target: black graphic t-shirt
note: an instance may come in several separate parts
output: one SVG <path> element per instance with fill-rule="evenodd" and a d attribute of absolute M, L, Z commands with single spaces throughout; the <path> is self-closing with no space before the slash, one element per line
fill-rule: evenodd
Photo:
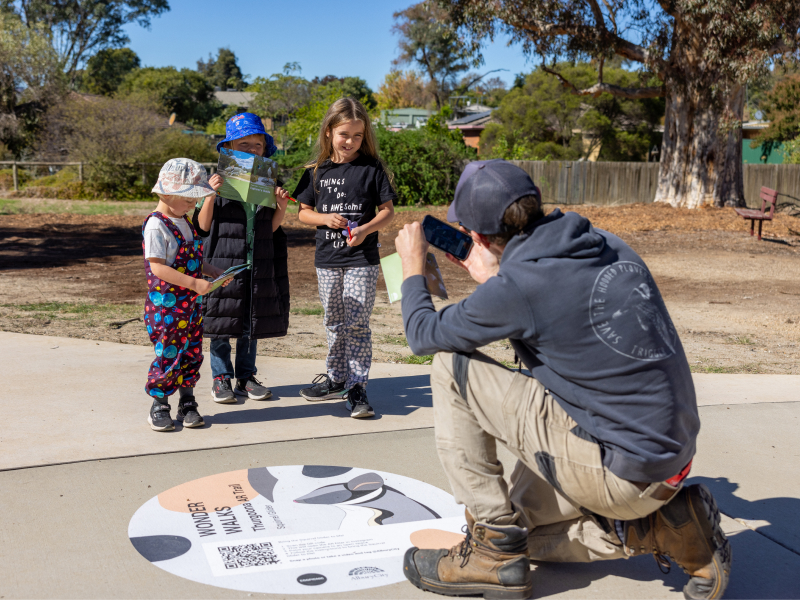
<path fill-rule="evenodd" d="M 312 185 L 313 168 L 306 170 L 294 192 L 294 197 L 298 202 L 313 207 L 321 214 L 337 213 L 346 219 L 357 222 L 359 226 L 367 224 L 375 217 L 377 207 L 385 202 L 394 201 L 397 197 L 380 162 L 375 159 L 360 155 L 351 162 L 341 164 L 325 161 L 317 170 L 315 181 Z M 373 232 L 357 247 L 348 246 L 340 228 L 336 230 L 320 225 L 316 233 L 315 267 L 324 268 L 356 267 L 379 264 L 378 232 Z"/>

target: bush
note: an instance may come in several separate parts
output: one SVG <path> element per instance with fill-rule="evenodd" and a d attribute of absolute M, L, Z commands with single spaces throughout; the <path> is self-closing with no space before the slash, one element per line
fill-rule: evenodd
<path fill-rule="evenodd" d="M 85 187 L 83 194 L 95 197 L 113 197 L 117 199 L 148 198 L 161 165 L 170 158 L 184 157 L 203 162 L 216 162 L 217 155 L 210 140 L 205 135 L 188 135 L 167 126 L 167 120 L 159 104 L 144 97 L 124 100 L 100 97 L 87 99 L 75 95 L 53 111 L 48 124 L 47 133 L 40 141 L 40 147 L 50 150 L 43 155 L 54 160 L 69 160 L 84 163 Z M 156 163 L 144 167 L 144 184 L 142 163 Z M 61 153 L 53 154 L 52 149 L 63 149 Z"/>
<path fill-rule="evenodd" d="M 0 170 L 0 188 L 4 191 L 9 190 L 13 190 L 13 172 L 12 168 L 8 168 Z M 22 169 L 18 169 L 18 185 L 21 187 L 27 183 L 31 178 L 29 173 Z"/>
<path fill-rule="evenodd" d="M 284 189 L 292 195 L 305 169 L 304 165 L 312 158 L 310 146 L 295 151 L 273 156 L 271 158 L 276 161 L 280 169 L 280 174 L 279 178 L 282 180 Z"/>
<path fill-rule="evenodd" d="M 378 125 L 377 134 L 381 156 L 394 176 L 394 185 L 398 195 L 400 205 L 431 204 L 437 205 L 446 204 L 452 201 L 456 185 L 466 163 L 477 158 L 476 151 L 464 144 L 460 132 L 439 132 L 422 129 L 392 132 Z"/>
<path fill-rule="evenodd" d="M 800 137 L 783 143 L 784 162 L 787 164 L 800 164 Z"/>

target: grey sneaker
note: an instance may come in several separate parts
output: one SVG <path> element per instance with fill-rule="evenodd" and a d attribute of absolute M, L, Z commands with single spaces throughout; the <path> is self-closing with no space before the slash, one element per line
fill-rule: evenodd
<path fill-rule="evenodd" d="M 237 383 L 234 389 L 235 394 L 248 396 L 247 397 L 252 400 L 265 400 L 272 397 L 272 392 L 252 376 L 242 379 L 237 379 Z"/>
<path fill-rule="evenodd" d="M 195 400 L 194 396 L 188 396 L 183 398 L 179 401 L 178 410 L 176 416 L 176 420 L 183 423 L 184 427 L 193 428 L 202 427 L 204 423 L 203 417 L 199 415 L 197 402 Z"/>
<path fill-rule="evenodd" d="M 174 425 L 170 413 L 171 408 L 169 404 L 162 404 L 158 401 L 154 401 L 147 419 L 150 426 L 154 431 L 170 431 L 174 430 Z"/>
<path fill-rule="evenodd" d="M 216 403 L 225 404 L 236 403 L 236 398 L 231 387 L 230 379 L 221 377 L 214 379 L 212 390 L 212 398 Z"/>
<path fill-rule="evenodd" d="M 375 412 L 369 404 L 367 398 L 366 392 L 363 386 L 356 384 L 348 391 L 347 398 L 351 411 L 351 418 L 369 418 L 374 416 Z"/>
<path fill-rule="evenodd" d="M 328 374 L 318 374 L 312 382 L 312 386 L 300 390 L 300 395 L 307 400 L 312 402 L 333 399 L 341 399 L 345 397 L 348 391 L 345 387 L 345 382 L 334 382 Z"/>

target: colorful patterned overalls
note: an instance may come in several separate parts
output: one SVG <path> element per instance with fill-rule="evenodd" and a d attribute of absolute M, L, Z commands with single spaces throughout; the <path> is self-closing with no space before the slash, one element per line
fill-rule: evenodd
<path fill-rule="evenodd" d="M 144 321 L 151 340 L 155 347 L 155 359 L 150 367 L 145 390 L 151 397 L 162 398 L 170 396 L 180 387 L 194 387 L 199 377 L 199 369 L 203 361 L 202 348 L 203 329 L 202 322 L 202 296 L 197 296 L 194 291 L 168 283 L 154 276 L 145 257 L 145 268 L 149 290 L 145 306 Z M 169 229 L 180 244 L 172 269 L 196 278 L 202 277 L 202 244 L 190 222 L 186 219 L 195 238 L 193 242 L 187 242 L 176 225 L 161 213 L 153 212 L 143 222 L 143 231 L 148 219 L 158 217 Z"/>

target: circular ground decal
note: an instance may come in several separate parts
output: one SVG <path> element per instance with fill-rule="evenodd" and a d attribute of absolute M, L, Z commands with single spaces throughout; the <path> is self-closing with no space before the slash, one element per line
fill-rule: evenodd
<path fill-rule="evenodd" d="M 435 487 L 416 480 L 394 474 L 355 468 L 305 465 L 247 469 L 218 474 L 185 483 L 153 497 L 134 513 L 128 532 L 133 545 L 139 553 L 161 569 L 194 581 L 242 591 L 283 594 L 332 593 L 375 587 L 403 581 L 402 558 L 408 547 L 436 548 L 449 547 L 463 539 L 464 514 L 451 495 Z"/>

